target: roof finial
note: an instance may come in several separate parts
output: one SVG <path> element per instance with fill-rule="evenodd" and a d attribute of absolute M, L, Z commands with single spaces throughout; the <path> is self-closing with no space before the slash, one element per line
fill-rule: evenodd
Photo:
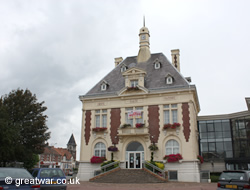
<path fill-rule="evenodd" d="M 145 27 L 145 14 L 143 17 L 143 27 Z"/>

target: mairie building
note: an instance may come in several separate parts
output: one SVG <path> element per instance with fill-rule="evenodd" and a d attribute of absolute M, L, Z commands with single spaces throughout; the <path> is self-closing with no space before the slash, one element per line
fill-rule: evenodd
<path fill-rule="evenodd" d="M 91 89 L 86 94 L 79 97 L 82 104 L 82 120 L 81 139 L 80 162 L 78 176 L 82 181 L 87 181 L 94 176 L 94 171 L 101 166 L 90 161 L 94 157 L 99 157 L 111 160 L 111 153 L 108 151 L 109 147 L 115 147 L 119 150 L 113 153 L 114 160 L 120 161 L 121 168 L 128 169 L 139 169 L 143 168 L 143 163 L 151 159 L 151 151 L 148 146 L 153 145 L 158 147 L 158 150 L 154 151 L 154 160 L 165 164 L 165 170 L 168 174 L 169 179 L 180 181 L 196 182 L 200 182 L 200 161 L 196 158 L 199 154 L 199 141 L 197 123 L 197 116 L 200 110 L 199 102 L 197 92 L 195 85 L 191 84 L 191 77 L 185 77 L 181 74 L 180 51 L 177 49 L 171 51 L 171 57 L 167 58 L 163 53 L 150 53 L 150 36 L 148 28 L 144 26 L 139 30 L 139 51 L 137 55 L 128 57 L 124 59 L 120 57 L 115 59 L 115 66 L 113 70 L 105 76 Z M 167 155 L 177 155 L 178 153 L 183 158 L 173 162 L 168 162 L 163 158 Z"/>

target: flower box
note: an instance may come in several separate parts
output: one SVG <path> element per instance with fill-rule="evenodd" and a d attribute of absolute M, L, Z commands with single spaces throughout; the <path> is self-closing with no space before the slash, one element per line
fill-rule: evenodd
<path fill-rule="evenodd" d="M 171 163 L 172 162 L 176 162 L 182 159 L 183 159 L 181 155 L 182 154 L 171 154 L 169 155 L 165 155 L 163 159 L 166 160 L 167 160 L 167 162 Z"/>
<path fill-rule="evenodd" d="M 108 146 L 108 151 L 110 151 L 114 152 L 118 151 L 118 148 L 115 146 L 110 146 L 109 148 Z"/>
<path fill-rule="evenodd" d="M 137 123 L 136 126 L 136 128 L 142 128 L 144 125 L 144 123 Z"/>
<path fill-rule="evenodd" d="M 139 87 L 135 86 L 137 87 L 127 87 L 127 89 L 128 91 L 139 90 Z"/>
<path fill-rule="evenodd" d="M 169 124 L 164 124 L 163 130 L 164 129 L 171 129 L 169 128 L 173 129 L 177 129 L 175 128 L 180 127 L 180 123 L 172 123 L 174 124 L 167 123 Z"/>
<path fill-rule="evenodd" d="M 122 128 L 131 127 L 131 124 L 125 124 L 127 123 L 124 124 L 120 126 L 121 130 Z"/>
<path fill-rule="evenodd" d="M 108 129 L 105 127 L 95 127 L 97 128 L 93 128 L 92 131 L 97 132 L 104 131 Z"/>
<path fill-rule="evenodd" d="M 107 160 L 105 159 L 107 158 L 103 157 L 93 156 L 90 160 L 91 163 L 102 163 Z"/>
<path fill-rule="evenodd" d="M 198 155 L 197 158 L 200 162 L 202 164 L 204 162 L 204 158 L 200 155 Z"/>

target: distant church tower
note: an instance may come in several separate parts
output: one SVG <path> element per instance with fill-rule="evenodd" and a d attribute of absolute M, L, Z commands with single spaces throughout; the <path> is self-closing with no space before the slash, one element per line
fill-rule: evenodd
<path fill-rule="evenodd" d="M 74 135 L 72 134 L 68 142 L 67 147 L 68 151 L 71 153 L 74 159 L 75 161 L 76 159 L 76 147 L 77 145 L 75 141 Z"/>

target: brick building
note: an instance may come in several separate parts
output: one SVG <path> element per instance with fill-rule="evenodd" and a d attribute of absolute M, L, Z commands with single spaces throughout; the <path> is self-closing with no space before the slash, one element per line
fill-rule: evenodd
<path fill-rule="evenodd" d="M 79 98 L 82 103 L 82 130 L 81 139 L 80 162 L 78 176 L 81 180 L 88 180 L 93 176 L 94 170 L 100 167 L 100 164 L 91 163 L 90 159 L 94 156 L 99 157 L 106 157 L 108 161 L 112 158 L 108 148 L 115 145 L 118 149 L 114 154 L 114 159 L 121 161 L 121 168 L 136 169 L 142 169 L 144 161 L 150 160 L 151 151 L 148 147 L 153 144 L 158 146 L 158 150 L 154 152 L 154 160 L 166 163 L 163 156 L 173 154 L 180 154 L 183 158 L 176 162 L 165 164 L 165 169 L 169 174 L 169 179 L 180 181 L 200 182 L 200 163 L 197 157 L 199 155 L 198 140 L 197 115 L 200 111 L 199 102 L 195 85 L 190 84 L 192 78 L 183 76 L 180 71 L 180 53 L 179 49 L 171 51 L 172 64 L 167 57 L 162 53 L 151 54 L 149 44 L 149 31 L 147 27 L 143 26 L 140 30 L 139 35 L 139 40 L 140 48 L 137 56 L 128 57 L 124 60 L 120 57 L 115 59 L 115 68 L 107 75 L 103 78 L 88 92 Z"/>

